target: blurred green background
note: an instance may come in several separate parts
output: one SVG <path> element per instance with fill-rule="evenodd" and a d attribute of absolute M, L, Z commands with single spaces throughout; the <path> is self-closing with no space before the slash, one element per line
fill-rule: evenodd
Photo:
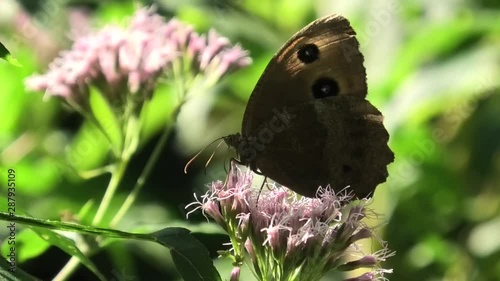
<path fill-rule="evenodd" d="M 369 90 L 368 99 L 383 112 L 396 160 L 390 165 L 388 181 L 377 189 L 371 206 L 382 218 L 370 223 L 378 227 L 379 236 L 397 253 L 384 264 L 384 268 L 394 268 L 394 273 L 387 276 L 390 280 L 500 280 L 500 0 L 425 1 L 277 0 L 164 0 L 154 2 L 162 14 L 192 24 L 198 32 L 205 32 L 212 28 L 250 51 L 254 64 L 226 78 L 218 87 L 216 96 L 199 95 L 183 107 L 176 129 L 136 204 L 119 228 L 130 231 L 150 231 L 169 226 L 189 227 L 207 247 L 214 258 L 228 240 L 217 227 L 206 223 L 202 215 L 195 215 L 186 220 L 184 206 L 193 200 L 192 193 L 203 191 L 205 183 L 224 178 L 223 164 L 227 153 L 223 148 L 204 175 L 205 154 L 193 163 L 188 176 L 183 173 L 183 166 L 195 152 L 216 138 L 239 131 L 246 102 L 257 80 L 275 51 L 295 32 L 314 19 L 332 13 L 340 13 L 350 20 L 358 35 L 367 70 Z M 66 109 L 55 99 L 43 100 L 43 93 L 26 92 L 22 81 L 33 72 L 43 73 L 58 51 L 71 47 L 70 31 L 84 23 L 95 29 L 111 22 L 122 23 L 133 13 L 135 4 L 150 5 L 154 1 L 24 1 L 2 0 L 0 4 L 0 39 L 24 67 L 18 68 L 0 61 L 0 161 L 2 177 L 6 179 L 6 168 L 15 168 L 17 173 L 17 206 L 36 217 L 58 219 L 65 213 L 77 213 L 86 202 L 93 200 L 94 208 L 101 198 L 109 177 L 103 176 L 86 182 L 76 176 L 70 166 L 83 170 L 98 167 L 106 161 L 106 141 L 95 134 L 79 115 Z M 112 244 L 92 259 L 105 275 L 116 280 L 174 280 L 178 277 L 165 249 L 152 244 L 120 241 Z M 25 232 L 16 238 L 22 242 L 18 254 L 19 267 L 44 280 L 52 278 L 68 259 L 67 255 L 30 233 Z M 133 185 L 150 154 L 162 125 L 172 107 L 167 84 L 152 110 L 146 140 L 128 171 L 115 202 L 117 208 Z M 71 280 L 94 280 L 93 274 L 82 267 Z M 216 264 L 222 271 L 223 279 L 229 279 L 230 262 L 217 260 Z M 2 227 L 0 233 L 4 238 L 7 230 Z"/>

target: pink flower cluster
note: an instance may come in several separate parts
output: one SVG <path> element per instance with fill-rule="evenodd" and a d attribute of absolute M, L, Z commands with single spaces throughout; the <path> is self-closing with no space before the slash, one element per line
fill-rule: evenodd
<path fill-rule="evenodd" d="M 190 61 L 193 72 L 216 72 L 215 76 L 219 78 L 230 71 L 248 65 L 251 61 L 246 52 L 239 46 L 231 46 L 227 38 L 219 36 L 215 31 L 211 30 L 207 36 L 197 34 L 191 27 L 173 18 L 167 22 L 151 8 L 138 10 L 132 18 L 130 24 L 127 28 L 110 25 L 97 32 L 77 38 L 72 47 L 69 51 L 63 51 L 49 66 L 48 72 L 44 74 L 31 76 L 25 80 L 26 87 L 31 90 L 44 91 L 49 96 L 58 96 L 70 101 L 84 102 L 88 95 L 90 86 L 97 87 L 110 101 L 127 99 L 127 94 L 138 94 L 145 98 L 150 97 L 161 74 L 168 73 L 175 61 Z"/>
<path fill-rule="evenodd" d="M 378 264 L 393 254 L 385 248 L 373 255 L 363 255 L 356 244 L 359 240 L 372 237 L 373 233 L 361 220 L 366 217 L 365 201 L 352 202 L 352 197 L 347 195 L 339 196 L 328 188 L 318 190 L 318 198 L 300 198 L 283 186 L 274 186 L 269 190 L 263 189 L 262 191 L 252 188 L 252 171 L 242 172 L 236 166 L 232 166 L 226 184 L 219 181 L 212 182 L 207 193 L 190 206 L 198 205 L 193 211 L 200 208 L 204 214 L 214 219 L 229 234 L 235 255 L 239 255 L 244 248 L 252 260 L 254 274 L 261 280 L 317 280 L 331 270 L 348 271 L 363 267 L 374 268 L 370 272 L 351 280 L 372 280 L 383 278 L 383 274 L 391 271 L 378 268 Z M 347 263 L 344 258 L 353 251 L 361 254 L 361 258 Z M 240 260 L 244 257 L 238 256 L 234 260 Z"/>

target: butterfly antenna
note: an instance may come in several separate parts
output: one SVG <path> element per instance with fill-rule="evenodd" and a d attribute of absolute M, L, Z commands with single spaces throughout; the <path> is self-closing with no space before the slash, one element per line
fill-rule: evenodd
<path fill-rule="evenodd" d="M 211 155 L 207 161 L 205 165 L 205 174 L 206 176 L 206 171 L 209 164 L 213 158 L 217 150 L 224 141 L 222 139 L 219 144 L 217 146 L 213 151 Z"/>
<path fill-rule="evenodd" d="M 187 170 L 189 166 L 203 151 L 217 141 L 218 141 L 224 138 L 222 137 L 213 141 L 202 149 L 194 156 L 187 162 L 184 168 L 184 173 L 187 174 Z M 220 145 L 219 143 L 218 147 Z M 211 156 L 210 160 L 212 158 Z"/>

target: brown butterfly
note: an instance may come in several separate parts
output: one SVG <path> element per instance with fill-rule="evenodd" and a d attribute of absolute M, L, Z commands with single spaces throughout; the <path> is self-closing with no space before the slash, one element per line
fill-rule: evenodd
<path fill-rule="evenodd" d="M 383 125 L 383 115 L 371 104 L 365 98 L 367 94 L 366 73 L 355 33 L 347 19 L 339 15 L 331 15 L 316 20 L 305 27 L 288 40 L 271 60 L 250 96 L 243 119 L 241 134 L 234 134 L 223 138 L 225 142 L 236 149 L 240 164 L 247 165 L 254 171 L 262 174 L 304 196 L 314 197 L 319 186 L 325 187 L 329 184 L 336 192 L 349 186 L 358 198 L 363 198 L 372 195 L 377 185 L 385 181 L 388 175 L 386 166 L 393 161 L 394 156 L 387 144 L 389 136 Z"/>

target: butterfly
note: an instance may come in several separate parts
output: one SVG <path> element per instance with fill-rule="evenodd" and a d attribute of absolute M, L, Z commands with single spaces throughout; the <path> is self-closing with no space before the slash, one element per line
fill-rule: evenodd
<path fill-rule="evenodd" d="M 248 101 L 244 115 L 241 132 L 224 137 L 224 141 L 236 150 L 239 163 L 304 196 L 315 197 L 319 186 L 330 186 L 336 192 L 347 187 L 359 198 L 364 198 L 372 195 L 377 185 L 386 181 L 388 174 L 386 166 L 394 160 L 394 154 L 388 146 L 389 135 L 383 124 L 383 117 L 380 111 L 365 99 L 367 94 L 366 72 L 355 33 L 348 20 L 336 14 L 315 20 L 292 36 L 281 48 L 271 60 L 256 85 Z"/>

